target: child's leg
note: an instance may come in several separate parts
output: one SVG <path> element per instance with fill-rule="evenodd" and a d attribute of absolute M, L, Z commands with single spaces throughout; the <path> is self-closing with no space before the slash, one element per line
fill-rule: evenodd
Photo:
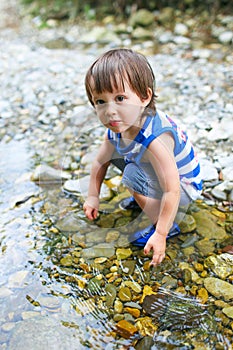
<path fill-rule="evenodd" d="M 160 209 L 160 205 L 161 201 L 157 199 L 148 197 L 145 196 L 136 192 L 132 192 L 129 188 L 130 193 L 131 192 L 135 199 L 138 204 L 143 211 L 148 217 L 151 221 L 152 224 L 156 224 L 158 219 Z"/>

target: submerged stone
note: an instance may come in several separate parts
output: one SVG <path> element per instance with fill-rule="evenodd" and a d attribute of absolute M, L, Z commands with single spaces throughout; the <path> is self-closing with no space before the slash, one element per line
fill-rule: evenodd
<path fill-rule="evenodd" d="M 209 240 L 210 239 L 203 238 L 205 239 L 199 240 L 196 242 L 195 243 L 195 247 L 205 256 L 206 256 L 211 253 L 214 252 L 215 248 L 215 244 L 214 242 Z"/>
<path fill-rule="evenodd" d="M 64 190 L 77 196 L 86 197 L 88 193 L 88 188 L 90 180 L 90 175 L 86 175 L 77 179 L 70 179 L 65 182 L 63 186 Z M 112 196 L 112 192 L 109 187 L 105 184 L 103 183 L 101 187 L 100 198 L 100 199 L 105 200 L 109 200 Z"/>
<path fill-rule="evenodd" d="M 187 214 L 179 224 L 179 225 L 181 232 L 182 233 L 186 233 L 194 231 L 196 228 L 196 222 L 193 216 Z"/>
<path fill-rule="evenodd" d="M 200 288 L 197 293 L 198 299 L 200 299 L 200 300 L 204 305 L 208 300 L 209 296 L 207 290 L 204 288 Z"/>
<path fill-rule="evenodd" d="M 216 221 L 217 221 L 215 216 L 206 210 L 200 210 L 200 211 L 193 213 L 192 214 L 196 222 L 197 226 L 197 230 L 199 234 L 203 237 L 210 239 L 215 239 L 213 240 L 219 241 L 224 240 L 227 236 L 225 229 L 218 225 Z"/>
<path fill-rule="evenodd" d="M 229 276 L 233 274 L 233 256 L 229 254 L 225 253 L 218 256 L 210 256 L 205 259 L 205 266 L 209 268 L 220 278 L 224 280 Z"/>
<path fill-rule="evenodd" d="M 228 317 L 233 319 L 233 306 L 229 306 L 229 307 L 222 308 L 224 309 L 222 310 L 224 314 Z"/>
<path fill-rule="evenodd" d="M 132 297 L 130 289 L 127 287 L 121 287 L 118 293 L 118 296 L 121 301 L 126 302 L 131 301 L 131 297 Z"/>
<path fill-rule="evenodd" d="M 126 286 L 130 288 L 136 293 L 140 293 L 142 289 L 140 285 L 135 281 L 126 281 L 124 282 L 125 286 Z"/>
<path fill-rule="evenodd" d="M 9 344 L 9 348 L 12 350 L 20 350 L 31 349 L 35 350 L 50 349 L 58 348 L 61 350 L 78 350 L 76 349 L 84 350 L 86 347 L 82 345 L 82 340 L 77 332 L 77 329 L 73 328 L 64 327 L 60 321 L 50 317 L 46 316 L 47 317 L 37 317 L 32 320 L 32 319 L 25 320 L 17 323 L 12 333 Z"/>
<path fill-rule="evenodd" d="M 68 267 L 73 265 L 73 260 L 71 255 L 68 255 L 64 257 L 60 260 L 60 264 L 63 266 L 64 266 Z"/>
<path fill-rule="evenodd" d="M 108 284 L 105 286 L 106 298 L 106 305 L 108 308 L 113 306 L 117 293 L 116 286 L 112 284 Z"/>
<path fill-rule="evenodd" d="M 98 279 L 95 277 L 93 278 L 88 282 L 87 287 L 88 291 L 93 294 L 97 294 L 97 295 L 101 294 L 101 289 L 102 281 Z"/>
<path fill-rule="evenodd" d="M 105 257 L 111 257 L 115 254 L 115 250 L 113 246 L 107 243 L 100 243 L 90 248 L 86 248 L 82 250 L 82 257 L 88 258 Z"/>
<path fill-rule="evenodd" d="M 208 278 L 204 279 L 204 285 L 208 292 L 213 295 L 217 298 L 222 298 L 226 301 L 229 301 L 233 299 L 233 285 L 225 281 L 222 281 L 221 279 L 213 277 L 206 277 Z"/>
<path fill-rule="evenodd" d="M 122 260 L 126 259 L 132 255 L 132 250 L 129 248 L 118 248 L 116 251 L 117 260 Z"/>
<path fill-rule="evenodd" d="M 137 328 L 129 322 L 125 320 L 122 320 L 118 322 L 116 326 L 116 330 L 118 334 L 127 339 L 128 339 L 134 335 L 137 331 Z"/>

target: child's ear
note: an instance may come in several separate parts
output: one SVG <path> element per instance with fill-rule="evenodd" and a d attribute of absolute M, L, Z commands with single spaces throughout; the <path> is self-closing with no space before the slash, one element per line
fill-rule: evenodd
<path fill-rule="evenodd" d="M 151 100 L 152 96 L 153 93 L 151 88 L 148 88 L 147 91 L 147 95 L 149 100 Z"/>
<path fill-rule="evenodd" d="M 153 93 L 151 88 L 148 87 L 147 90 L 147 98 L 146 98 L 142 100 L 144 105 L 146 106 L 151 100 L 152 96 Z"/>

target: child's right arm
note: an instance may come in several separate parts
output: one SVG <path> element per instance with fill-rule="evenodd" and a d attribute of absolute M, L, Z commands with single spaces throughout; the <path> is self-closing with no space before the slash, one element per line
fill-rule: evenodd
<path fill-rule="evenodd" d="M 105 133 L 105 137 L 103 142 L 92 165 L 89 185 L 88 196 L 83 206 L 85 214 L 88 219 L 93 220 L 97 218 L 99 206 L 99 196 L 101 188 L 102 183 L 109 165 L 114 150 L 114 146 L 110 142 Z"/>

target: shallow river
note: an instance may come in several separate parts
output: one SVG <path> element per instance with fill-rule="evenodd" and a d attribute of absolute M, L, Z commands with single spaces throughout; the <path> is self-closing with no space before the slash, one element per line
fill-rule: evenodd
<path fill-rule="evenodd" d="M 211 62 L 212 52 L 208 57 L 190 58 L 183 48 L 175 50 L 174 55 L 160 55 L 151 57 L 152 64 L 159 67 L 158 80 L 162 97 L 160 105 L 182 117 L 184 108 L 188 111 L 182 122 L 189 130 L 205 165 L 207 197 L 193 205 L 189 212 L 188 229 L 179 236 L 171 239 L 168 244 L 166 260 L 156 268 L 149 268 L 150 257 L 144 256 L 142 250 L 132 247 L 126 239 L 127 233 L 141 225 L 145 219 L 140 212 L 120 211 L 117 204 L 125 193 L 121 186 L 115 190 L 114 183 L 106 187 L 100 217 L 94 225 L 86 222 L 82 209 L 82 198 L 66 184 L 68 180 L 83 178 L 88 175 L 93 154 L 98 146 L 102 129 L 98 124 L 95 128 L 96 120 L 87 104 L 82 80 L 86 69 L 96 56 L 95 48 L 82 52 L 71 50 L 48 50 L 29 42 L 20 42 L 15 38 L 6 44 L 1 40 L 1 80 L 3 95 L 0 101 L 1 120 L 0 165 L 0 248 L 0 349 L 18 350 L 89 349 L 231 349 L 233 334 L 233 268 L 232 209 L 224 188 L 219 192 L 223 199 L 215 202 L 211 190 L 219 181 L 218 172 L 211 162 L 224 162 L 225 169 L 230 169 L 232 145 L 226 125 L 231 122 L 232 94 L 230 59 L 226 62 L 218 62 L 219 49 L 213 48 L 216 61 Z M 31 181 L 39 165 L 51 166 L 37 180 Z M 118 180 L 118 175 L 113 168 L 108 178 Z M 213 138 L 221 125 L 220 139 Z M 218 84 L 213 84 L 212 73 L 218 78 Z M 83 181 L 82 188 L 84 193 L 88 181 Z M 208 140 L 208 134 L 213 126 L 214 132 Z M 217 124 L 226 119 L 226 124 Z"/>

